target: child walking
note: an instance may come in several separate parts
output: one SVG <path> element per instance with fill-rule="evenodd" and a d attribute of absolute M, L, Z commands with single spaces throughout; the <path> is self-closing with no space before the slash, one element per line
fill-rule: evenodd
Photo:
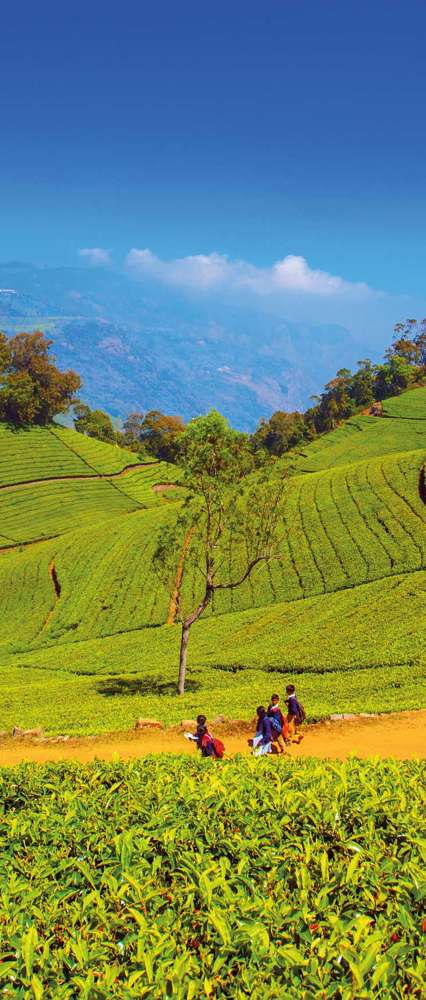
<path fill-rule="evenodd" d="M 257 711 L 257 722 L 256 733 L 252 740 L 253 756 L 259 756 L 272 753 L 272 724 L 264 706 L 258 706 Z"/>
<path fill-rule="evenodd" d="M 271 695 L 271 700 L 267 710 L 267 716 L 271 719 L 272 727 L 272 741 L 279 749 L 279 753 L 285 753 L 285 746 L 286 742 L 290 742 L 289 737 L 289 729 L 288 724 L 281 710 L 279 702 L 279 695 L 275 693 Z"/>
<path fill-rule="evenodd" d="M 195 741 L 203 757 L 212 757 L 215 759 L 220 759 L 224 756 L 225 748 L 222 741 L 212 736 L 209 731 L 207 725 L 207 720 L 205 715 L 199 714 L 197 717 L 197 728 L 195 734 L 185 733 L 185 737 L 190 740 Z"/>
<path fill-rule="evenodd" d="M 298 732 L 298 728 L 305 720 L 305 711 L 302 704 L 297 699 L 295 687 L 292 683 L 286 686 L 286 695 L 287 693 L 286 703 L 288 711 L 287 719 L 289 734 L 289 738 L 291 742 L 300 743 L 304 735 Z"/>

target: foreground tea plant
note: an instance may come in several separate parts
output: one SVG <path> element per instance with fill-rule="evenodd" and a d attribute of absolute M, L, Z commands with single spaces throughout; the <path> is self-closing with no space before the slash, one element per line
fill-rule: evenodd
<path fill-rule="evenodd" d="M 2 996 L 8 997 L 100 1000 L 104 998 L 276 998 L 280 996 L 348 1000 L 366 998 L 422 997 L 426 974 L 424 876 L 425 842 L 422 838 L 422 790 L 423 764 L 351 761 L 345 764 L 310 761 L 238 760 L 223 764 L 165 757 L 131 764 L 53 765 L 38 769 L 28 765 L 0 773 L 1 818 L 0 903 Z"/>

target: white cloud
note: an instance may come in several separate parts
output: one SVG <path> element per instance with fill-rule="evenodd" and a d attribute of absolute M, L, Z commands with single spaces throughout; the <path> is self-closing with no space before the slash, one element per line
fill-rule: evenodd
<path fill-rule="evenodd" d="M 92 248 L 83 248 L 79 250 L 79 255 L 87 260 L 90 265 L 95 266 L 105 266 L 111 264 L 111 256 L 110 251 L 99 247 Z"/>
<path fill-rule="evenodd" d="M 135 275 L 154 278 L 168 285 L 175 286 L 187 291 L 205 292 L 214 291 L 250 292 L 258 296 L 279 298 L 283 295 L 314 296 L 338 298 L 363 298 L 372 292 L 365 283 L 354 283 L 320 270 L 311 268 L 303 256 L 289 255 L 267 268 L 261 268 L 242 260 L 232 260 L 218 253 L 193 255 L 164 261 L 148 249 L 132 248 L 126 259 L 126 265 Z"/>

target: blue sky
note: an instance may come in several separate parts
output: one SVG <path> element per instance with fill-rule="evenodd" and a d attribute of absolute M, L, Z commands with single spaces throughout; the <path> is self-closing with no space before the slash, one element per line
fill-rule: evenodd
<path fill-rule="evenodd" d="M 196 255 L 225 255 L 263 273 L 285 257 L 305 258 L 310 268 L 407 298 L 407 305 L 425 306 L 426 240 L 426 79 L 425 68 L 426 4 L 421 0 L 343 0 L 271 0 L 267 3 L 214 0 L 214 4 L 174 2 L 102 4 L 95 0 L 64 4 L 31 2 L 3 5 L 0 38 L 0 258 L 56 264 L 94 263 L 78 254 L 80 248 L 104 248 L 119 267 L 132 249 L 149 249 L 167 282 L 174 273 L 167 262 Z"/>

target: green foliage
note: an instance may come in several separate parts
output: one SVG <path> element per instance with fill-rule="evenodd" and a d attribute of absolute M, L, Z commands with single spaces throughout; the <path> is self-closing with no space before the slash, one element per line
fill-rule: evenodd
<path fill-rule="evenodd" d="M 125 477 L 120 480 L 120 489 L 133 499 L 137 500 L 145 508 L 152 508 L 180 501 L 184 498 L 185 492 L 180 485 L 181 471 L 178 466 L 165 462 L 153 462 L 143 469 L 136 468 L 127 472 Z"/>
<path fill-rule="evenodd" d="M 415 379 L 417 371 L 405 358 L 401 357 L 397 354 L 391 354 L 386 363 L 382 365 L 377 366 L 376 370 L 375 389 L 375 396 L 379 400 L 398 394 L 408 388 Z"/>
<path fill-rule="evenodd" d="M 127 442 L 133 447 L 137 445 L 151 455 L 155 456 L 161 460 L 169 462 L 175 462 L 178 454 L 180 437 L 184 429 L 184 423 L 181 417 L 163 414 L 160 410 L 152 410 L 145 414 L 137 413 L 130 414 L 124 423 L 123 443 Z"/>
<path fill-rule="evenodd" d="M 114 483 L 107 480 L 95 479 L 84 482 L 69 479 L 64 481 L 40 483 L 30 487 L 12 487 L 0 492 L 0 514 L 2 531 L 8 540 L 18 544 L 34 539 L 49 538 L 88 523 L 97 523 L 113 514 L 119 517 L 130 511 L 137 509 L 137 503 L 124 494 Z"/>
<path fill-rule="evenodd" d="M 21 619 L 30 613 L 30 595 L 10 624 L 9 642 L 0 659 L 0 730 L 17 724 L 45 726 L 48 731 L 91 733 L 130 728 L 138 715 L 163 719 L 168 724 L 205 710 L 211 718 L 220 713 L 250 720 L 255 705 L 262 703 L 274 688 L 282 691 L 294 678 L 311 721 L 335 712 L 388 711 L 426 707 L 426 623 L 424 613 L 426 597 L 426 571 L 422 571 L 310 599 L 203 619 L 194 626 L 188 673 L 188 692 L 182 700 L 175 695 L 175 666 L 180 631 L 178 625 L 139 629 L 84 640 L 83 635 L 104 634 L 101 608 L 95 603 L 92 629 L 87 628 L 89 595 L 82 594 L 80 607 L 86 610 L 78 630 L 65 632 L 55 639 L 53 630 L 61 628 L 61 606 L 37 640 L 38 648 L 11 655 L 10 648 L 19 649 Z M 120 601 L 111 610 L 120 628 Z M 46 615 L 53 602 L 52 591 L 47 596 Z M 108 678 L 113 677 L 112 696 L 108 696 Z M 133 593 L 124 596 L 130 608 Z M 74 595 L 74 609 L 78 607 L 78 596 Z"/>
<path fill-rule="evenodd" d="M 62 443 L 64 447 L 68 449 L 80 457 L 84 463 L 88 474 L 95 472 L 106 475 L 117 473 L 130 466 L 139 464 L 138 455 L 133 452 L 109 443 L 77 433 L 70 429 L 55 425 L 51 429 Z"/>
<path fill-rule="evenodd" d="M 191 421 L 180 437 L 179 454 L 183 470 L 182 483 L 190 492 L 181 516 L 160 536 L 154 559 L 164 580 L 176 588 L 172 591 L 174 608 L 173 619 L 179 615 L 182 621 L 178 689 L 180 694 L 184 692 L 187 648 L 190 628 L 211 604 L 216 593 L 231 593 L 251 578 L 254 569 L 277 554 L 279 543 L 279 528 L 282 532 L 283 510 L 282 483 L 285 474 L 282 469 L 281 482 L 258 478 L 246 484 L 247 473 L 253 469 L 253 458 L 246 436 L 233 431 L 226 420 L 215 410 L 207 415 Z M 181 583 L 188 570 L 192 573 L 193 591 L 186 607 Z M 229 550 L 233 542 L 238 545 L 239 560 L 233 560 Z M 176 563 L 176 541 L 182 550 Z"/>
<path fill-rule="evenodd" d="M 370 406 L 374 400 L 378 401 L 405 392 L 412 384 L 421 382 L 426 372 L 426 319 L 418 326 L 416 320 L 407 320 L 405 324 L 398 323 L 395 327 L 395 338 L 392 345 L 385 353 L 385 362 L 374 366 L 368 358 L 358 362 L 358 369 L 354 374 L 348 369 L 340 369 L 335 376 L 325 387 L 319 397 L 314 397 L 315 403 L 304 415 L 306 429 L 314 433 L 324 434 L 334 429 L 338 423 L 349 418 L 357 409 Z"/>
<path fill-rule="evenodd" d="M 52 614 L 40 637 L 43 643 L 63 641 L 74 642 L 87 638 L 111 634 L 121 631 L 164 622 L 167 616 L 169 596 L 152 570 L 152 560 L 158 532 L 170 516 L 167 505 L 154 516 L 151 512 L 137 511 L 134 516 L 114 520 L 95 528 L 91 525 L 86 529 L 71 534 L 62 541 L 55 554 L 55 568 L 61 587 L 61 598 L 54 603 Z M 88 564 L 92 570 L 87 573 Z"/>
<path fill-rule="evenodd" d="M 77 454 L 62 445 L 56 436 L 47 428 L 34 427 L 24 430 L 14 431 L 0 422 L 0 485 L 28 482 L 38 479 L 58 476 L 89 475 L 91 472 Z"/>
<path fill-rule="evenodd" d="M 425 453 L 425 389 L 416 389 L 396 401 L 406 410 L 393 418 L 361 418 L 362 432 L 348 424 L 307 448 L 323 471 L 291 477 L 285 497 L 283 559 L 258 568 L 241 587 L 216 592 L 208 619 L 195 625 L 188 674 L 208 711 L 228 712 L 230 698 L 237 714 L 252 714 L 252 685 L 264 692 L 264 671 L 303 672 L 313 686 L 308 689 L 313 714 L 333 710 L 332 688 L 341 699 L 341 711 L 363 708 L 363 699 L 343 677 L 343 672 L 402 668 L 405 706 L 423 704 L 417 671 L 425 641 L 424 626 L 425 507 L 419 495 L 419 472 Z M 179 642 L 179 627 L 145 628 L 166 622 L 175 585 L 174 575 L 184 541 L 174 528 L 181 506 L 182 487 L 155 493 L 153 486 L 178 481 L 178 467 L 157 463 L 110 478 L 105 473 L 120 472 L 134 454 L 56 426 L 51 430 L 38 428 L 14 433 L 0 429 L 0 477 L 13 484 L 0 492 L 0 545 L 16 547 L 0 555 L 1 655 L 3 663 L 87 673 L 135 674 L 147 685 L 152 675 L 171 686 Z M 239 482 L 228 527 L 221 540 L 221 579 L 226 583 L 237 577 L 248 560 L 237 506 L 247 504 L 246 484 L 256 490 L 257 476 Z M 173 572 L 166 587 L 154 570 L 153 557 L 159 534 L 170 527 L 176 544 L 172 552 Z M 124 699 L 126 713 L 111 724 L 104 697 L 99 694 L 85 727 L 102 728 L 106 717 L 113 729 L 135 718 Z M 185 564 L 180 598 L 184 609 L 197 599 L 196 561 Z M 417 450 L 359 461 L 385 441 L 388 448 L 404 447 L 403 428 L 407 445 L 417 441 Z M 13 481 L 47 477 L 49 473 L 82 478 L 20 486 Z M 139 697 L 148 699 L 144 714 L 161 712 L 161 699 L 148 687 Z M 317 671 L 330 671 L 330 698 L 324 701 Z M 401 707 L 396 686 L 387 693 L 389 707 Z M 29 725 L 38 707 L 28 690 Z M 58 598 L 49 568 L 53 562 L 61 590 Z M 372 710 L 380 698 L 372 679 Z M 18 543 L 44 537 L 47 541 L 22 547 Z M 181 712 L 170 695 L 170 713 Z M 241 683 L 244 670 L 252 679 Z M 99 470 L 105 478 L 89 478 Z M 66 726 L 66 705 L 60 726 Z M 260 494 L 247 499 L 258 504 Z"/>
<path fill-rule="evenodd" d="M 115 431 L 110 416 L 106 413 L 99 409 L 91 410 L 89 406 L 79 401 L 74 404 L 74 426 L 76 431 L 93 438 L 108 442 L 113 443 L 115 439 Z"/>
<path fill-rule="evenodd" d="M 295 448 L 307 438 L 306 427 L 303 415 L 298 412 L 288 413 L 284 411 L 275 411 L 268 421 L 262 420 L 252 438 L 252 445 L 254 449 L 266 449 L 272 456 L 280 456 L 291 449 Z"/>
<path fill-rule="evenodd" d="M 49 428 L 31 428 L 27 430 L 12 431 L 0 423 L 0 488 L 0 522 L 1 526 L 0 547 L 55 536 L 87 523 L 97 524 L 110 517 L 121 517 L 126 513 L 145 507 L 160 507 L 180 498 L 180 490 L 162 493 L 154 490 L 155 485 L 173 483 L 179 479 L 179 470 L 166 463 L 153 462 L 141 467 L 135 454 L 56 425 Z M 128 468 L 122 476 L 116 475 Z"/>
<path fill-rule="evenodd" d="M 282 528 L 281 558 L 272 560 L 267 566 L 260 565 L 238 590 L 217 592 L 213 596 L 213 613 L 220 613 L 329 592 L 411 569 L 419 569 L 426 564 L 426 508 L 419 496 L 418 485 L 422 454 L 413 452 L 342 467 L 309 476 L 298 476 L 290 479 L 283 502 L 284 524 Z M 224 539 L 228 557 L 222 571 L 226 577 L 244 569 L 248 555 L 245 540 L 237 531 Z M 188 604 L 198 589 L 197 566 L 186 565 L 182 591 L 183 604 Z"/>
<path fill-rule="evenodd" d="M 247 436 L 232 429 L 225 417 L 213 409 L 205 416 L 198 417 L 190 421 L 179 440 L 179 459 L 183 469 L 183 480 L 186 486 L 195 493 L 212 496 L 228 487 L 234 488 L 255 466 Z"/>
<path fill-rule="evenodd" d="M 80 377 L 73 371 L 62 372 L 55 366 L 53 357 L 48 355 L 52 341 L 47 340 L 39 330 L 33 333 L 19 333 L 7 341 L 2 333 L 0 344 L 0 418 L 15 427 L 20 427 L 34 424 L 43 425 L 49 424 L 55 415 L 66 412 L 73 401 L 80 384 Z"/>
<path fill-rule="evenodd" d="M 64 537 L 35 548 L 34 555 L 15 551 L 0 560 L 0 585 L 7 599 L 2 610 L 3 632 L 12 635 L 27 597 L 22 587 L 38 587 L 32 615 L 41 643 L 66 634 L 67 641 L 165 622 L 175 585 L 175 573 L 185 534 L 185 524 L 175 519 L 180 509 L 174 497 L 180 490 L 156 494 L 152 485 L 172 474 L 174 467 L 159 465 L 133 471 L 117 480 L 82 480 L 46 483 L 31 487 L 13 487 L 0 492 L 0 502 L 3 545 L 66 533 Z M 261 520 L 263 494 L 256 479 L 248 494 L 232 495 L 232 505 L 226 500 L 228 523 L 217 549 L 219 579 L 226 586 L 213 594 L 212 614 L 264 606 L 348 588 L 365 582 L 421 568 L 426 562 L 426 509 L 418 494 L 419 451 L 291 479 L 283 502 L 284 518 L 282 560 L 273 559 L 266 568 L 261 566 L 238 589 L 226 588 L 227 584 L 242 577 L 249 561 L 256 556 L 257 528 Z M 204 539 L 194 536 L 187 552 L 180 597 L 184 614 L 199 600 Z M 49 564 L 53 557 L 63 591 L 45 630 L 38 598 L 45 590 Z M 171 570 L 162 583 L 152 562 L 159 534 Z M 23 578 L 20 566 L 34 567 L 35 576 Z M 205 528 L 204 513 L 199 513 L 199 529 Z M 139 504 L 153 509 L 142 513 Z M 15 576 L 11 592 L 7 581 Z"/>
<path fill-rule="evenodd" d="M 216 765 L 209 761 L 164 758 L 126 764 L 24 766 L 0 773 L 0 795 L 3 806 L 1 931 L 3 995 L 61 1000 L 145 997 L 210 998 L 276 997 L 281 994 L 351 998 L 422 995 L 425 975 L 422 890 L 425 851 L 420 832 L 424 767 L 418 762 L 400 763 L 240 760 Z"/>

